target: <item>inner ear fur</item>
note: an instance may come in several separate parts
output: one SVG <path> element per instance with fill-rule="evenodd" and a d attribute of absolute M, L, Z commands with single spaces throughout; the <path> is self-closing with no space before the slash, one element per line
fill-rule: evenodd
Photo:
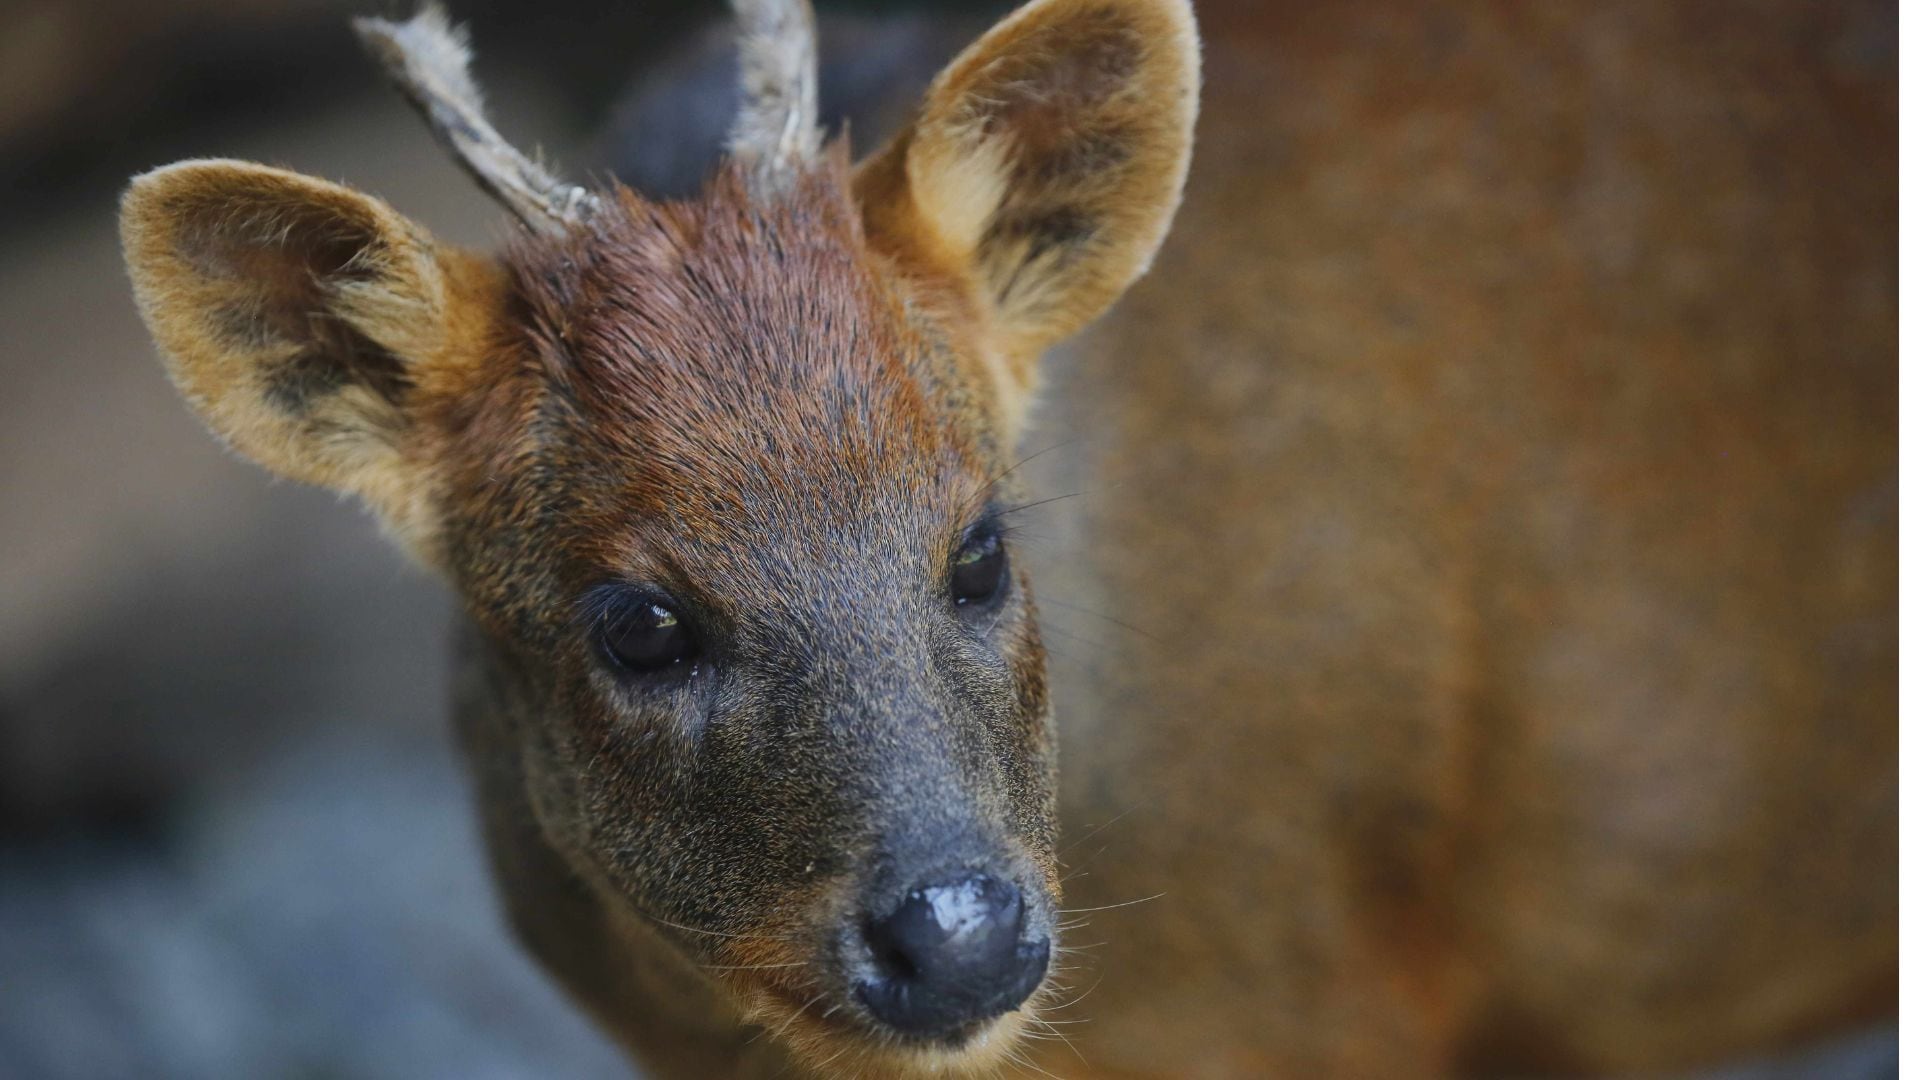
<path fill-rule="evenodd" d="M 173 380 L 210 428 L 239 452 L 280 475 L 364 496 L 405 535 L 423 528 L 428 484 L 407 454 L 421 384 L 456 346 L 452 305 L 458 293 L 458 253 L 444 251 L 422 230 L 376 198 L 297 173 L 243 162 L 191 160 L 136 177 L 122 202 L 121 223 L 124 249 L 138 304 Z"/>
<path fill-rule="evenodd" d="M 1149 264 L 1169 226 L 1186 176 L 1199 97 L 1198 40 L 1188 0 L 1035 0 L 1008 17 L 958 57 L 934 82 L 913 122 L 884 150 L 863 164 L 855 181 L 870 235 L 877 245 L 962 278 L 972 287 L 1015 394 L 1031 389 L 1033 361 L 1041 350 L 1076 330 L 1107 307 Z"/>

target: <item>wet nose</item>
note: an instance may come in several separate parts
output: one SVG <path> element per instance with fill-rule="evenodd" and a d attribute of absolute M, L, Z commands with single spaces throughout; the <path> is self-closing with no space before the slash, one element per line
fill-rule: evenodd
<path fill-rule="evenodd" d="M 971 1023 L 1014 1010 L 1034 991 L 1045 975 L 1051 946 L 1046 936 L 1023 941 L 1027 912 L 1021 891 L 1007 880 L 977 875 L 914 888 L 893 912 L 869 925 L 867 939 L 878 975 L 860 986 L 859 993 L 877 1019 L 903 1033 L 927 1038 L 955 1034 Z"/>

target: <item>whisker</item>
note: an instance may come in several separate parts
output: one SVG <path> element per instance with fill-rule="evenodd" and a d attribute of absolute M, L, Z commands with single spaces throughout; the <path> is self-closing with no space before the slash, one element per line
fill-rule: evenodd
<path fill-rule="evenodd" d="M 1021 1031 L 1021 1038 L 1031 1040 L 1046 1040 L 1067 1043 L 1071 1049 L 1071 1043 L 1062 1035 L 1030 1028 L 1026 1028 Z"/>
<path fill-rule="evenodd" d="M 827 991 L 822 991 L 798 1007 L 778 1029 L 772 1031 L 769 1042 L 777 1042 L 787 1029 L 809 1008 L 827 995 Z M 769 1033 L 765 1028 L 747 1041 L 751 1043 Z"/>
<path fill-rule="evenodd" d="M 805 966 L 807 962 L 803 961 L 762 964 L 738 964 L 734 965 L 720 964 L 705 964 L 701 965 L 705 970 L 718 971 L 747 971 L 779 969 Z"/>
<path fill-rule="evenodd" d="M 1111 846 L 1111 841 L 1105 843 L 1081 860 L 1079 864 L 1081 869 L 1075 873 L 1072 877 L 1084 876 L 1088 873 L 1090 864 L 1102 856 Z M 1064 884 L 1067 879 L 1062 879 Z"/>
<path fill-rule="evenodd" d="M 1088 1065 L 1087 1061 L 1074 1044 L 1071 1039 L 1057 1029 L 1055 1025 L 1045 1019 L 1036 1016 L 1032 1018 L 1038 1023 L 1048 1028 L 1050 1035 L 1065 1043 L 1083 1065 Z"/>
<path fill-rule="evenodd" d="M 1103 823 L 1086 832 L 1062 849 L 1059 854 L 1063 855 L 1085 842 L 1136 811 L 1144 803 L 1136 802 L 1113 816 Z"/>
<path fill-rule="evenodd" d="M 663 926 L 686 932 L 736 940 L 779 941 L 788 941 L 792 939 L 767 935 L 746 934 L 713 930 L 680 924 L 643 911 L 639 913 L 644 917 Z"/>
<path fill-rule="evenodd" d="M 1107 654 L 1103 659 L 1113 659 L 1117 657 L 1117 650 L 1111 643 L 1099 642 L 1071 633 L 1056 623 L 1046 619 L 1036 619 L 1047 638 L 1062 637 L 1081 645 L 1089 647 Z"/>
<path fill-rule="evenodd" d="M 824 1075 L 828 1072 L 827 1067 L 846 1054 L 852 1049 L 854 1044 L 849 1043 L 831 1055 L 817 1066 L 818 1071 Z"/>
<path fill-rule="evenodd" d="M 1031 1070 L 1054 1080 L 1062 1080 L 1058 1076 L 1040 1067 L 1031 1057 L 1021 1050 L 1013 1049 L 1009 1053 L 1018 1063 Z"/>
<path fill-rule="evenodd" d="M 1003 517 L 1086 494 L 1084 491 L 1077 491 L 1032 501 L 1006 508 L 996 512 L 995 517 Z"/>
<path fill-rule="evenodd" d="M 1105 673 L 1100 665 L 1094 661 L 1061 648 L 1058 641 L 1049 641 L 1046 645 L 1046 650 L 1049 658 L 1056 658 L 1068 661 L 1083 669 L 1096 678 L 1103 677 Z"/>
<path fill-rule="evenodd" d="M 1166 896 L 1166 891 L 1135 899 L 1119 903 L 1090 907 L 1066 909 L 1060 909 L 1060 914 L 1068 914 L 1093 912 L 1117 909 L 1151 901 Z"/>
<path fill-rule="evenodd" d="M 1059 607 L 1105 621 L 1115 626 L 1140 635 L 1150 641 L 1165 644 L 1162 639 L 1146 631 L 1098 610 L 1078 606 L 1058 598 L 1036 592 L 1036 598 L 1046 604 Z"/>
<path fill-rule="evenodd" d="M 1058 1011 L 1070 1008 L 1078 1003 L 1094 992 L 1102 982 L 1104 977 L 1097 980 L 1083 992 L 1072 999 L 1062 1004 L 1038 1008 L 1034 1011 L 1038 1012 Z"/>
<path fill-rule="evenodd" d="M 992 477 L 969 497 L 969 502 L 975 502 L 985 493 L 990 490 L 1001 481 L 1025 465 L 1042 456 L 1077 442 L 1084 440 L 1085 436 L 1075 436 L 1063 440 L 1027 455 Z"/>

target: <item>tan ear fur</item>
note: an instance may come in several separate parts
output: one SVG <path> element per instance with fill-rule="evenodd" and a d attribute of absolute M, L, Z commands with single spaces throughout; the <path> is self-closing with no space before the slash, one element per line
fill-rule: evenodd
<path fill-rule="evenodd" d="M 283 476 L 363 496 L 416 553 L 430 558 L 434 482 L 419 458 L 416 418 L 422 383 L 472 343 L 455 310 L 474 306 L 468 281 L 478 268 L 473 256 L 439 247 L 426 233 L 378 199 L 311 177 L 248 162 L 184 161 L 134 179 L 120 207 L 123 247 L 138 304 L 176 385 L 211 429 L 240 453 Z"/>
<path fill-rule="evenodd" d="M 991 30 L 954 61 L 933 84 L 914 123 L 860 169 L 855 185 L 873 242 L 896 256 L 963 279 L 971 287 L 986 322 L 1011 412 L 1018 413 L 1032 389 L 1037 354 L 1099 314 L 1148 267 L 1170 224 L 1187 171 L 1198 104 L 1199 44 L 1189 0 L 1033 0 Z"/>

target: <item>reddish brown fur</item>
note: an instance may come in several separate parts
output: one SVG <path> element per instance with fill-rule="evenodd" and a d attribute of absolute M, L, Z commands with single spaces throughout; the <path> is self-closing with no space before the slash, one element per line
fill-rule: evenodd
<path fill-rule="evenodd" d="M 650 204 L 630 192 L 587 233 L 550 245 L 527 244 L 513 257 L 535 347 L 576 400 L 584 423 L 607 441 L 595 452 L 632 464 L 632 498 L 620 501 L 621 520 L 574 523 L 614 563 L 639 548 L 623 531 L 635 518 L 650 528 L 672 525 L 678 535 L 664 544 L 676 561 L 719 576 L 735 572 L 740 524 L 759 515 L 832 527 L 944 491 L 961 496 L 977 493 L 996 450 L 964 396 L 974 391 L 964 374 L 910 361 L 936 352 L 909 321 L 905 298 L 865 249 L 841 162 L 809 177 L 785 206 L 754 207 L 737 172 L 725 173 L 692 204 Z M 957 408 L 935 412 L 914 377 L 922 371 L 959 399 Z M 663 514 L 693 512 L 669 523 Z M 909 478 L 918 490 L 896 487 Z"/>
<path fill-rule="evenodd" d="M 704 1011 L 779 1026 L 785 1044 L 822 1057 L 889 1062 L 895 1050 L 851 1044 L 850 1012 L 824 1005 L 813 943 L 858 897 L 857 869 L 879 838 L 828 813 L 844 790 L 873 792 L 858 814 L 885 825 L 885 808 L 902 799 L 884 770 L 846 778 L 826 759 L 843 733 L 806 734 L 805 714 L 782 718 L 773 707 L 801 710 L 809 687 L 841 682 L 893 647 L 878 638 L 912 625 L 913 594 L 940 582 L 954 540 L 1005 488 L 1006 464 L 976 360 L 956 354 L 932 312 L 954 302 L 952 289 L 918 289 L 865 245 L 840 149 L 773 205 L 755 202 L 741 170 L 728 168 L 692 203 L 658 204 L 616 191 L 590 230 L 565 240 L 525 240 L 511 255 L 513 331 L 471 376 L 471 410 L 449 459 L 446 564 L 488 637 L 529 664 L 560 662 L 557 693 L 567 699 L 555 730 L 538 731 L 521 706 L 488 701 L 462 712 L 477 762 L 523 778 L 489 799 L 527 802 L 542 839 L 596 887 L 593 916 L 635 969 L 684 966 L 683 949 L 714 974 Z M 671 783 L 695 762 L 675 713 L 623 717 L 594 694 L 605 678 L 574 645 L 573 599 L 605 580 L 654 582 L 695 604 L 712 636 L 730 642 L 744 694 L 813 745 L 743 779 L 747 790 L 690 792 L 706 804 L 669 805 L 645 788 Z M 952 733 L 935 758 L 1018 763 L 970 777 L 987 818 L 1004 823 L 1043 888 L 1052 892 L 1051 749 L 1041 655 L 1026 599 L 1005 629 L 1010 681 L 974 675 L 968 694 L 1009 693 L 1019 722 L 1008 732 Z M 580 970 L 546 940 L 580 933 L 543 901 L 515 906 L 521 929 L 595 1012 L 645 1059 L 658 1061 L 660 1034 L 633 1013 L 623 977 Z M 492 841 L 516 899 L 543 894 L 546 876 L 510 868 L 529 844 L 506 825 Z M 669 835 L 706 814 L 729 829 L 678 853 Z M 683 881 L 667 863 L 696 857 L 721 869 Z M 881 739 L 916 746 L 937 732 L 882 730 Z M 735 719 L 712 736 L 728 741 L 749 730 Z M 741 754 L 774 753 L 763 736 Z M 707 741 L 702 770 L 724 753 Z M 631 867 L 632 852 L 647 851 L 651 866 Z"/>
<path fill-rule="evenodd" d="M 1157 268 L 1055 368 L 1054 407 L 1069 429 L 1036 431 L 1032 445 L 1086 441 L 1040 490 L 1089 490 L 1043 526 L 1064 549 L 1036 572 L 1043 591 L 1119 618 L 1151 638 L 1067 613 L 1053 675 L 1062 724 L 1062 826 L 1070 907 L 1166 893 L 1148 904 L 1092 916 L 1097 977 L 1073 1039 L 1094 1062 L 1175 1077 L 1664 1071 L 1762 1052 L 1890 1016 L 1895 975 L 1894 124 L 1891 5 L 1312 5 L 1203 3 L 1208 68 L 1192 182 Z M 1042 1064 L 1070 1076 L 1081 1063 L 1059 1049 Z"/>

